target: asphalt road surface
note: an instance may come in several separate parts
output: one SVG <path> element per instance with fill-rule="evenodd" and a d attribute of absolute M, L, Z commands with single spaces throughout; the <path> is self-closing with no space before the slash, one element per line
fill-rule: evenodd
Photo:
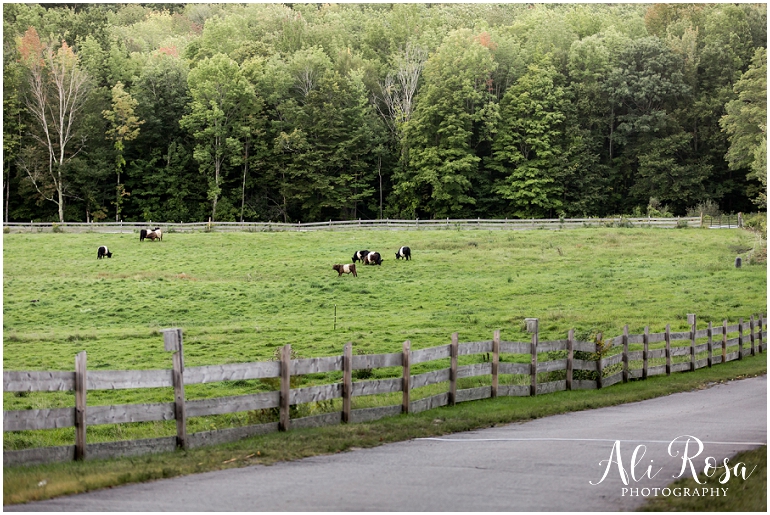
<path fill-rule="evenodd" d="M 684 477 L 703 470 L 706 460 L 721 466 L 698 494 L 709 496 L 724 494 L 717 479 L 724 474 L 723 459 L 767 442 L 767 380 L 765 376 L 712 386 L 704 390 L 671 395 L 637 403 L 560 415 L 434 439 L 420 439 L 267 466 L 251 466 L 126 486 L 28 504 L 3 507 L 5 511 L 463 511 L 622 511 L 635 509 L 643 503 L 645 495 L 666 495 L 666 488 L 684 467 Z M 618 460 L 627 475 L 628 486 L 623 483 Z M 746 464 L 748 474 L 756 464 Z M 749 475 L 746 482 L 759 480 Z"/>

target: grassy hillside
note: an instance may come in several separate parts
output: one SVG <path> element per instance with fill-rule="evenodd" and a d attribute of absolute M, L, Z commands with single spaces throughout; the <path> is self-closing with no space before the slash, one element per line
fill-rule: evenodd
<path fill-rule="evenodd" d="M 164 351 L 159 329 L 179 326 L 185 330 L 185 366 L 229 363 L 272 359 L 277 348 L 290 342 L 300 357 L 339 355 L 348 340 L 359 353 L 399 352 L 403 341 L 410 338 L 413 350 L 448 343 L 452 332 L 459 331 L 461 341 L 489 339 L 497 328 L 505 340 L 528 340 L 522 321 L 527 317 L 539 317 L 542 340 L 563 338 L 571 327 L 582 340 L 600 331 L 615 337 L 627 323 L 632 333 L 641 333 L 646 324 L 656 333 L 670 323 L 673 331 L 687 330 L 686 313 L 696 313 L 700 323 L 730 321 L 766 310 L 766 266 L 733 267 L 734 257 L 753 247 L 754 236 L 742 230 L 607 229 L 561 231 L 354 231 L 303 233 L 233 233 L 165 234 L 163 242 L 139 242 L 138 235 L 96 234 L 4 234 L 4 370 L 73 370 L 75 353 L 87 350 L 89 370 L 170 368 L 171 356 Z M 89 404 L 171 401 L 171 389 L 89 393 Z M 4 394 L 5 410 L 74 405 L 71 393 L 23 395 Z M 244 381 L 192 387 L 186 392 L 190 398 L 238 394 L 273 388 L 270 384 Z M 337 276 L 331 265 L 349 262 L 355 250 L 377 250 L 385 257 L 382 266 L 358 266 L 359 277 Z M 130 426 L 89 430 L 89 441 L 129 437 Z M 139 424 L 133 437 L 173 434 L 173 423 Z M 35 434 L 4 435 L 6 449 L 42 445 Z M 193 425 L 249 423 L 235 414 L 212 421 L 192 420 Z M 72 429 L 45 432 L 57 442 L 72 443 Z M 394 253 L 401 244 L 412 247 L 413 261 L 396 261 Z M 96 260 L 97 246 L 109 245 L 113 259 Z"/>

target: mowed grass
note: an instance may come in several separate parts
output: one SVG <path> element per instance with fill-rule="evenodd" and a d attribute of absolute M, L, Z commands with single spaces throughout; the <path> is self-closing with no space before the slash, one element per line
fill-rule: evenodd
<path fill-rule="evenodd" d="M 724 468 L 720 469 L 720 473 L 710 478 L 701 472 L 697 483 L 692 477 L 680 479 L 668 486 L 672 491 L 676 488 L 689 489 L 719 487 L 728 491 L 728 495 L 699 497 L 691 496 L 651 497 L 639 511 L 715 512 L 767 512 L 767 445 L 756 449 L 742 452 L 729 459 L 730 473 L 729 480 L 725 475 Z M 742 474 L 745 467 L 745 481 L 742 475 L 736 476 L 735 471 Z"/>
<path fill-rule="evenodd" d="M 89 370 L 171 368 L 171 354 L 164 352 L 160 328 L 183 327 L 186 367 L 273 359 L 277 349 L 289 343 L 300 357 L 340 355 L 344 344 L 351 340 L 357 353 L 398 352 L 406 339 L 417 349 L 448 343 L 452 332 L 460 332 L 460 341 L 488 340 L 498 328 L 504 340 L 529 341 L 523 322 L 526 317 L 539 317 L 541 340 L 562 339 L 571 328 L 584 340 L 599 332 L 611 337 L 620 334 L 627 323 L 632 333 L 663 331 L 668 322 L 674 332 L 687 330 L 686 314 L 696 312 L 701 327 L 727 319 L 732 323 L 766 309 L 766 266 L 733 267 L 734 259 L 754 246 L 754 235 L 738 230 L 592 228 L 561 231 L 352 231 L 297 233 L 165 233 L 163 242 L 139 242 L 137 234 L 4 234 L 4 370 L 73 370 L 75 354 L 87 350 Z M 173 422 L 89 427 L 89 442 L 174 435 Z M 4 434 L 4 449 L 73 444 L 74 431 L 70 429 Z M 172 401 L 172 389 L 88 392 L 89 405 Z M 74 395 L 66 392 L 23 395 L 4 393 L 4 410 L 74 406 Z M 275 388 L 270 382 L 235 381 L 186 387 L 187 398 L 234 395 Z M 338 276 L 331 265 L 350 262 L 355 250 L 378 250 L 384 258 L 382 266 L 358 266 L 358 277 Z M 262 421 L 254 413 L 190 419 L 190 432 Z M 395 260 L 395 252 L 401 244 L 412 247 L 413 261 Z M 96 260 L 96 247 L 107 244 L 114 258 Z M 339 379 L 332 374 L 325 378 L 303 377 L 302 384 Z M 384 396 L 373 405 L 399 403 Z M 399 374 L 401 370 L 377 372 L 381 376 Z"/>

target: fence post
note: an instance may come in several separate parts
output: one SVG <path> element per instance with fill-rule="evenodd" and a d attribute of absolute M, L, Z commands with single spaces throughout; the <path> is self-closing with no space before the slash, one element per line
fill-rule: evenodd
<path fill-rule="evenodd" d="M 537 396 L 537 366 L 538 362 L 537 353 L 537 346 L 539 338 L 539 320 L 536 318 L 525 318 L 526 330 L 532 334 L 530 350 L 531 355 L 530 374 L 531 378 L 530 391 L 531 396 Z"/>
<path fill-rule="evenodd" d="M 721 362 L 722 364 L 726 363 L 726 353 L 727 331 L 727 324 L 728 322 L 726 318 L 724 321 L 723 319 L 722 338 L 722 360 Z"/>
<path fill-rule="evenodd" d="M 644 330 L 643 337 L 643 358 L 642 379 L 647 379 L 648 373 L 648 363 L 649 341 L 649 326 L 646 326 Z"/>
<path fill-rule="evenodd" d="M 402 413 L 409 413 L 410 409 L 410 344 L 410 340 L 406 340 L 403 344 L 402 349 L 402 389 L 403 393 L 402 398 Z"/>
<path fill-rule="evenodd" d="M 666 366 L 666 375 L 670 377 L 671 371 L 671 341 L 670 328 L 670 324 L 667 324 L 665 331 L 665 346 Z"/>
<path fill-rule="evenodd" d="M 459 342 L 459 334 L 456 332 L 451 335 L 450 354 L 450 371 L 448 403 L 451 406 L 456 404 L 457 377 Z"/>
<path fill-rule="evenodd" d="M 759 313 L 758 320 L 758 352 L 761 353 L 763 352 L 763 315 Z"/>
<path fill-rule="evenodd" d="M 743 359 L 743 317 L 739 318 L 738 327 L 739 334 L 738 341 L 738 348 L 739 346 L 738 355 L 738 359 L 741 360 Z"/>
<path fill-rule="evenodd" d="M 162 329 L 164 340 L 164 349 L 169 352 L 173 352 L 172 361 L 173 366 L 172 375 L 174 390 L 174 408 L 177 430 L 177 447 L 187 449 L 188 444 L 186 434 L 186 415 L 184 385 L 183 375 L 184 371 L 183 343 L 182 332 L 182 328 Z"/>
<path fill-rule="evenodd" d="M 696 337 L 697 319 L 696 314 L 687 314 L 688 322 L 691 326 L 690 333 L 690 371 L 695 371 L 695 349 Z"/>
<path fill-rule="evenodd" d="M 495 330 L 493 337 L 493 348 L 492 371 L 492 382 L 491 397 L 493 398 L 497 397 L 499 382 L 499 359 L 500 337 L 500 330 Z"/>
<path fill-rule="evenodd" d="M 628 349 L 629 329 L 627 323 L 624 327 L 623 337 L 622 335 L 623 354 L 622 356 L 623 364 L 622 377 L 623 383 L 627 383 L 629 379 L 629 370 Z"/>
<path fill-rule="evenodd" d="M 352 380 L 352 341 L 345 344 L 343 352 L 343 401 L 342 420 L 344 424 L 350 422 L 351 406 Z"/>
<path fill-rule="evenodd" d="M 290 383 L 291 371 L 291 344 L 287 344 L 283 346 L 281 353 L 280 396 L 279 406 L 280 404 L 279 426 L 279 430 L 286 431 L 290 428 L 290 401 L 291 387 Z"/>
<path fill-rule="evenodd" d="M 707 346 L 708 352 L 707 364 L 710 369 L 712 367 L 713 353 L 713 334 L 712 323 L 713 322 L 709 321 L 707 330 L 708 340 Z"/>
<path fill-rule="evenodd" d="M 755 336 L 754 331 L 755 327 L 754 322 L 754 316 L 752 313 L 750 320 L 750 355 L 754 357 L 756 353 L 755 348 Z"/>
<path fill-rule="evenodd" d="M 595 350 L 597 357 L 596 365 L 597 377 L 597 389 L 601 389 L 603 387 L 602 366 L 602 333 L 598 333 L 596 337 Z"/>
<path fill-rule="evenodd" d="M 75 460 L 85 460 L 86 456 L 86 421 L 87 387 L 86 377 L 87 363 L 87 356 L 86 351 L 82 351 L 75 356 L 75 378 L 76 412 L 75 417 L 76 437 Z"/>

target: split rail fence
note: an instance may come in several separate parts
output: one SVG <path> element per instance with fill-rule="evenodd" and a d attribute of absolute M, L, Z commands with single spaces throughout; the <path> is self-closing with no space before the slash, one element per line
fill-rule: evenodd
<path fill-rule="evenodd" d="M 604 218 L 548 219 L 420 219 L 410 220 L 398 219 L 350 220 L 305 223 L 255 222 L 197 222 L 193 223 L 119 222 L 71 223 L 34 222 L 24 223 L 3 223 L 5 230 L 12 233 L 27 232 L 65 232 L 132 233 L 157 226 L 168 232 L 260 232 L 283 231 L 304 232 L 309 231 L 367 229 L 373 230 L 468 229 L 501 230 L 564 229 L 590 227 L 642 227 L 673 228 L 686 226 L 693 227 L 709 226 L 702 217 L 650 218 L 609 217 Z"/>
<path fill-rule="evenodd" d="M 499 331 L 488 341 L 459 343 L 457 333 L 453 333 L 450 344 L 412 351 L 409 341 L 404 342 L 401 353 L 354 355 L 351 342 L 344 346 L 343 356 L 291 359 L 291 345 L 283 346 L 279 361 L 184 367 L 182 329 L 164 329 L 164 349 L 173 353 L 173 369 L 151 370 L 87 371 L 85 350 L 75 357 L 75 371 L 3 371 L 3 392 L 32 392 L 75 391 L 75 408 L 4 411 L 3 432 L 75 427 L 75 445 L 4 451 L 4 465 L 30 464 L 79 459 L 95 459 L 193 448 L 280 430 L 373 420 L 403 413 L 415 413 L 460 402 L 502 396 L 534 396 L 565 390 L 605 388 L 628 380 L 694 370 L 762 353 L 766 332 L 762 315 L 729 326 L 726 319 L 720 326 L 697 329 L 696 315 L 688 315 L 689 332 L 671 332 L 669 324 L 663 333 L 628 334 L 628 325 L 621 336 L 589 342 L 576 340 L 572 329 L 565 340 L 539 341 L 538 319 L 526 319 L 527 329 L 532 335 L 530 342 L 501 341 Z M 90 425 L 176 420 L 177 434 L 171 437 L 86 444 L 86 431 Z M 280 390 L 228 397 L 187 401 L 184 386 L 204 383 L 279 377 Z M 187 418 L 249 411 L 278 408 L 279 422 L 187 434 Z M 87 392 L 94 390 L 157 388 L 174 388 L 174 403 L 87 406 Z M 292 419 L 290 406 L 342 398 L 341 411 Z M 302 388 L 291 388 L 292 376 L 342 371 L 342 382 Z M 353 397 L 401 392 L 401 403 L 382 407 L 351 409 Z M 400 366 L 402 376 L 353 382 L 353 371 Z M 448 391 L 416 400 L 411 399 L 413 389 L 448 382 Z M 450 367 L 413 375 L 410 368 L 418 364 L 449 358 Z M 491 386 L 457 389 L 458 379 L 491 375 Z M 458 357 L 483 354 L 487 361 L 458 366 Z M 539 383 L 538 373 L 544 379 L 556 371 L 565 371 L 564 379 Z M 520 384 L 500 384 L 500 377 L 505 375 L 518 376 Z M 553 360 L 551 351 L 566 351 L 566 357 Z M 592 374 L 575 374 L 575 370 L 593 372 L 596 379 L 578 379 Z M 630 345 L 641 346 L 641 350 L 629 350 Z"/>

